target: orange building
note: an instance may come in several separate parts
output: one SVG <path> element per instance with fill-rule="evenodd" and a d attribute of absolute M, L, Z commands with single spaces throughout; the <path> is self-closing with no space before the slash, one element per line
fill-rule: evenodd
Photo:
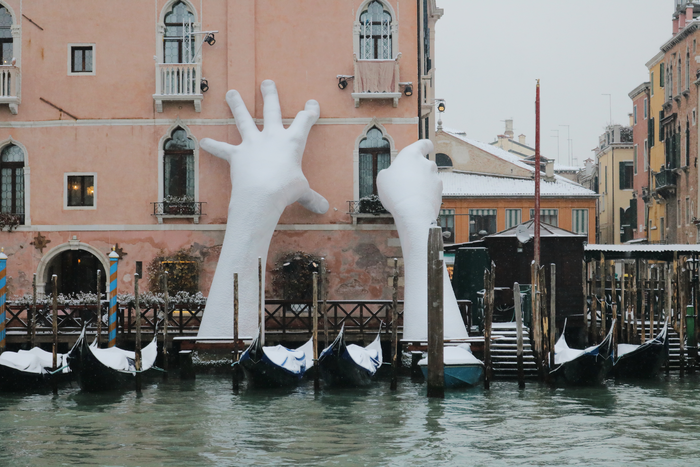
<path fill-rule="evenodd" d="M 463 133 L 452 131 L 438 131 L 436 157 L 440 167 L 439 175 L 443 182 L 443 201 L 440 219 L 443 229 L 450 232 L 444 243 L 459 243 L 477 240 L 484 236 L 511 228 L 534 217 L 534 168 L 515 155 L 496 147 L 466 138 Z M 586 234 L 592 244 L 595 240 L 595 214 L 597 194 L 568 179 L 554 174 L 551 164 L 541 176 L 541 221 L 578 234 Z"/>

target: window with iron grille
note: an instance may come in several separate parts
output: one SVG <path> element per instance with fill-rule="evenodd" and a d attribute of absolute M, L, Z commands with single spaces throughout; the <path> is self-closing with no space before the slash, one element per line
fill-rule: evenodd
<path fill-rule="evenodd" d="M 164 180 L 163 195 L 165 201 L 190 202 L 194 202 L 195 180 L 194 153 L 194 141 L 187 137 L 187 132 L 182 128 L 178 127 L 171 133 L 171 138 L 166 140 L 164 144 L 163 170 Z"/>
<path fill-rule="evenodd" d="M 0 63 L 3 65 L 10 65 L 12 61 L 14 52 L 13 49 L 13 39 L 11 31 L 11 28 L 13 24 L 13 19 L 10 13 L 4 6 L 0 6 Z"/>
<path fill-rule="evenodd" d="M 0 154 L 0 209 L 2 213 L 20 215 L 22 218 L 24 214 L 24 200 L 25 196 L 24 173 L 24 153 L 22 149 L 14 144 L 10 144 L 4 148 Z"/>
<path fill-rule="evenodd" d="M 181 1 L 174 4 L 170 12 L 165 15 L 164 22 L 165 26 L 164 49 L 164 63 L 193 63 L 195 52 L 195 43 L 191 34 L 194 21 L 194 16 L 185 3 Z"/>
<path fill-rule="evenodd" d="M 369 59 L 386 60 L 392 59 L 392 18 L 390 12 L 386 10 L 383 3 L 378 0 L 374 0 L 368 5 L 366 10 L 360 15 L 360 58 L 365 60 Z"/>

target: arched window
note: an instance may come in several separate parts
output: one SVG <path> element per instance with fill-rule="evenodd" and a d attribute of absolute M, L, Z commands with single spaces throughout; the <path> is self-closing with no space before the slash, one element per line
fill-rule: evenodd
<path fill-rule="evenodd" d="M 379 171 L 385 168 L 388 168 L 391 162 L 391 155 L 390 144 L 378 128 L 374 127 L 367 132 L 366 138 L 359 143 L 359 197 L 363 198 L 377 193 L 376 178 Z"/>
<path fill-rule="evenodd" d="M 22 149 L 14 144 L 10 144 L 4 148 L 0 154 L 0 211 L 3 213 L 11 213 L 19 216 L 21 223 L 24 223 L 24 200 L 25 196 L 24 175 L 24 154 Z"/>
<path fill-rule="evenodd" d="M 163 192 L 164 201 L 192 202 L 195 201 L 195 172 L 194 141 L 187 136 L 187 132 L 182 127 L 177 127 L 172 133 L 170 138 L 166 140 L 164 144 L 163 163 L 163 179 L 164 181 Z"/>
<path fill-rule="evenodd" d="M 451 158 L 447 155 L 443 153 L 437 153 L 435 159 L 436 165 L 439 167 L 452 167 L 453 165 Z"/>
<path fill-rule="evenodd" d="M 368 4 L 367 8 L 360 14 L 360 59 L 369 59 L 388 60 L 393 58 L 392 53 L 392 18 L 391 14 L 379 0 L 374 0 Z"/>
<path fill-rule="evenodd" d="M 170 12 L 165 15 L 164 22 L 165 26 L 164 45 L 164 63 L 193 63 L 195 55 L 195 45 L 194 36 L 191 34 L 193 30 L 194 16 L 185 3 L 180 1 L 174 4 Z"/>
<path fill-rule="evenodd" d="M 10 65 L 14 55 L 13 44 L 13 40 L 11 28 L 13 24 L 13 19 L 11 15 L 4 6 L 0 5 L 0 64 L 5 65 Z"/>

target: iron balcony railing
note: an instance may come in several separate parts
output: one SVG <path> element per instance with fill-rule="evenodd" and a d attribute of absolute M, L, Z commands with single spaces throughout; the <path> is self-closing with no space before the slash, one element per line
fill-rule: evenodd
<path fill-rule="evenodd" d="M 181 216 L 185 217 L 198 216 L 203 216 L 203 206 L 204 202 L 169 202 L 166 201 L 162 202 L 153 202 L 153 215 L 158 216 Z"/>
<path fill-rule="evenodd" d="M 675 175 L 674 171 L 670 169 L 666 169 L 664 166 L 659 172 L 654 174 L 656 185 L 656 189 L 671 187 L 676 187 Z"/>
<path fill-rule="evenodd" d="M 372 214 L 378 216 L 382 214 L 390 214 L 378 199 L 362 199 L 360 200 L 352 201 L 348 201 L 348 212 L 350 215 L 367 214 Z"/>

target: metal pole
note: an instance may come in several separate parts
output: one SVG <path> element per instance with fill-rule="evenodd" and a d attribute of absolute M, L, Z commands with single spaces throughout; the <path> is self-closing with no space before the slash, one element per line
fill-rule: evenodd
<path fill-rule="evenodd" d="M 443 257 L 442 231 L 440 227 L 435 226 L 430 228 L 428 243 L 428 323 L 428 362 L 427 397 L 444 398 L 444 353 L 443 288 Z"/>
<path fill-rule="evenodd" d="M 541 173 L 540 144 L 540 83 L 537 79 L 535 110 L 536 114 L 535 152 L 535 168 L 534 172 L 535 182 L 535 202 L 534 223 L 533 227 L 534 231 L 534 260 L 537 268 L 539 268 L 540 260 L 540 177 Z"/>
<path fill-rule="evenodd" d="M 393 284 L 392 305 L 392 338 L 391 345 L 392 367 L 392 372 L 390 390 L 397 390 L 398 365 L 399 364 L 398 357 L 398 338 L 397 340 L 398 319 L 398 259 L 394 258 Z"/>

